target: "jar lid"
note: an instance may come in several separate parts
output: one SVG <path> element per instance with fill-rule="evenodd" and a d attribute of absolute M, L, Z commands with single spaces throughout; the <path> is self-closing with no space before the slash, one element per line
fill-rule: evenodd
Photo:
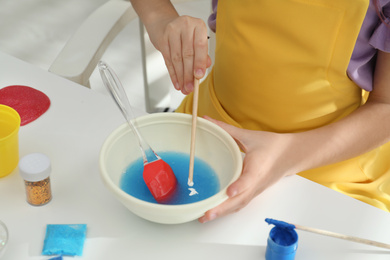
<path fill-rule="evenodd" d="M 50 159 L 45 155 L 41 153 L 33 153 L 27 155 L 20 159 L 19 164 L 19 171 L 22 178 L 27 181 L 34 182 L 43 180 L 49 177 L 51 170 L 51 166 Z"/>

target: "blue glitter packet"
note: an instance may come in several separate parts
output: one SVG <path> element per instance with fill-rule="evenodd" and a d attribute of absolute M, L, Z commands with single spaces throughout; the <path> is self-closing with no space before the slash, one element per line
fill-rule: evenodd
<path fill-rule="evenodd" d="M 87 224 L 69 224 L 71 225 L 63 224 L 48 224 L 46 230 L 46 234 L 42 251 L 42 255 L 53 255 L 82 256 L 83 248 L 86 237 Z"/>

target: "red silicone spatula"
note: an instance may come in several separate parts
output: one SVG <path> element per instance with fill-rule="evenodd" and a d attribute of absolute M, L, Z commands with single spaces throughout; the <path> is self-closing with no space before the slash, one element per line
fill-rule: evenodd
<path fill-rule="evenodd" d="M 139 132 L 132 121 L 132 110 L 126 94 L 117 76 L 111 68 L 104 62 L 100 60 L 98 67 L 104 84 L 111 94 L 138 140 L 144 163 L 143 178 L 147 186 L 155 199 L 159 202 L 165 201 L 167 199 L 171 196 L 176 187 L 177 181 L 175 176 L 170 166 L 155 153 Z"/>

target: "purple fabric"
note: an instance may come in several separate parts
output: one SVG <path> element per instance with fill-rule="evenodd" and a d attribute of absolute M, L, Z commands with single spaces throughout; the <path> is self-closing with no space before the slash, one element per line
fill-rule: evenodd
<path fill-rule="evenodd" d="M 378 16 L 374 4 L 374 0 L 370 0 L 369 8 L 368 9 L 359 34 L 355 46 L 347 71 L 348 76 L 360 87 L 368 91 L 371 91 L 373 87 L 373 77 L 376 59 L 376 55 L 378 50 L 386 52 L 390 52 L 390 0 L 379 0 L 379 3 L 385 16 L 385 21 L 387 25 L 383 23 Z M 216 30 L 216 26 L 217 6 L 218 0 L 212 0 L 212 7 L 213 11 L 208 20 L 208 24 L 211 30 L 215 32 Z"/>
<path fill-rule="evenodd" d="M 371 91 L 373 88 L 373 77 L 376 59 L 376 54 L 378 49 L 385 52 L 390 52 L 390 25 L 385 24 L 379 19 L 372 0 L 371 1 L 355 45 L 355 46 L 347 71 L 350 78 L 359 86 L 367 91 Z M 382 7 L 382 11 L 386 17 L 390 16 L 390 0 L 381 0 L 379 2 Z M 389 18 L 384 21 L 388 24 L 390 22 Z"/>
<path fill-rule="evenodd" d="M 214 32 L 216 32 L 216 22 L 217 10 L 217 6 L 218 0 L 212 0 L 212 9 L 213 11 L 211 15 L 209 16 L 208 21 L 209 28 Z"/>

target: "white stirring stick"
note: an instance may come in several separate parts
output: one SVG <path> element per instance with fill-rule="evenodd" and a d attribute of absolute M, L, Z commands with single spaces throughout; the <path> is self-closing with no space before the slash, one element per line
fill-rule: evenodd
<path fill-rule="evenodd" d="M 298 225 L 294 224 L 290 224 L 295 226 L 295 228 L 301 230 L 318 234 L 332 237 L 346 240 L 350 241 L 369 245 L 383 248 L 390 249 L 390 245 L 388 244 L 383 243 L 366 239 L 346 235 L 318 229 Z"/>
<path fill-rule="evenodd" d="M 193 99 L 192 120 L 191 136 L 190 157 L 189 174 L 188 183 L 189 187 L 194 185 L 193 180 L 194 160 L 195 154 L 195 144 L 196 134 L 197 114 L 198 106 L 199 86 L 199 79 L 194 78 L 194 84 Z"/>

